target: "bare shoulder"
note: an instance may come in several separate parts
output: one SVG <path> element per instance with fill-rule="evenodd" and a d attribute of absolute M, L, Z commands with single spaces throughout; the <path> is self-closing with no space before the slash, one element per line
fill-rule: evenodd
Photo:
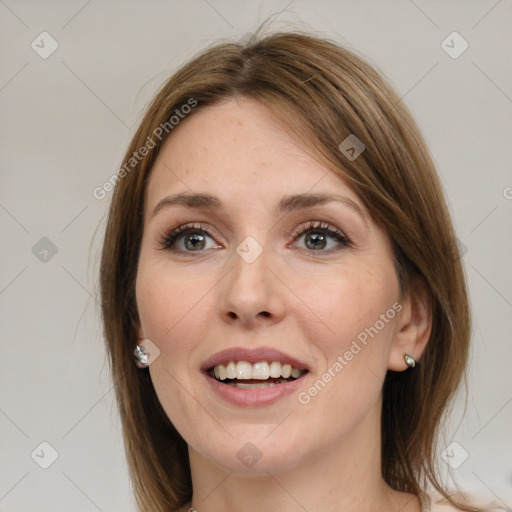
<path fill-rule="evenodd" d="M 469 495 L 458 494 L 453 496 L 454 501 L 463 505 L 479 508 L 485 512 L 501 512 L 509 510 L 501 504 L 494 501 L 492 502 L 488 501 Z M 461 512 L 461 510 L 450 503 L 444 498 L 437 496 L 432 496 L 431 501 L 430 508 L 426 507 L 425 512 Z"/>

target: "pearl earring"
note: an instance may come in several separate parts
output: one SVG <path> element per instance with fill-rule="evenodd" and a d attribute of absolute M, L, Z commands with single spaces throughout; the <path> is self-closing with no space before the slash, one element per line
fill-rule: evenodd
<path fill-rule="evenodd" d="M 416 360 L 410 355 L 409 354 L 405 354 L 404 357 L 404 359 L 406 363 L 409 368 L 414 368 L 416 364 Z"/>

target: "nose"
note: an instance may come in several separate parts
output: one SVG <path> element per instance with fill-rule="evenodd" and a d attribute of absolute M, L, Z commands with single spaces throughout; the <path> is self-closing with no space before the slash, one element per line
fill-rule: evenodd
<path fill-rule="evenodd" d="M 266 249 L 253 261 L 235 253 L 233 267 L 224 280 L 219 303 L 219 312 L 222 320 L 230 324 L 238 324 L 243 327 L 248 328 L 254 327 L 259 324 L 270 325 L 279 322 L 283 318 L 285 309 L 283 292 L 284 294 L 286 289 L 278 278 L 278 271 L 275 259 Z"/>

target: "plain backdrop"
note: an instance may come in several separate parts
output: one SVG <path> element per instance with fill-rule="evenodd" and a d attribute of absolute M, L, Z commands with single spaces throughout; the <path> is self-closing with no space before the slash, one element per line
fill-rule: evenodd
<path fill-rule="evenodd" d="M 98 311 L 97 274 L 105 217 L 111 196 L 98 200 L 92 195 L 121 165 L 124 152 L 148 101 L 170 74 L 201 49 L 219 39 L 239 40 L 274 13 L 273 29 L 312 29 L 357 51 L 387 76 L 417 120 L 430 147 L 447 194 L 459 238 L 471 293 L 474 327 L 466 416 L 462 403 L 455 407 L 446 441 L 440 445 L 440 457 L 452 465 L 454 477 L 471 492 L 512 505 L 512 377 L 511 366 L 512 290 L 511 241 L 512 209 L 511 140 L 512 124 L 512 4 L 511 0 L 451 1 L 234 1 L 223 0 L 159 1 L 0 1 L 0 109 L 1 184 L 0 193 L 1 254 L 0 277 L 1 364 L 0 379 L 0 511 L 135 511 L 122 442 L 121 431 L 108 371 Z"/>

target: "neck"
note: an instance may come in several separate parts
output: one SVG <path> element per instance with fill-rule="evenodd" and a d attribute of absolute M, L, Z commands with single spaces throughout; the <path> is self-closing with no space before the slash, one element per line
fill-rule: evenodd
<path fill-rule="evenodd" d="M 222 469 L 189 447 L 189 453 L 193 486 L 193 500 L 188 506 L 200 512 L 259 512 L 263 510 L 275 510 L 281 512 L 304 510 L 311 512 L 378 510 L 382 512 L 420 512 L 419 500 L 411 495 L 392 490 L 383 480 L 381 474 L 380 407 L 376 407 L 374 411 L 341 440 L 320 452 L 303 456 L 300 462 L 284 472 L 274 473 L 266 471 L 256 476 L 240 476 Z"/>

